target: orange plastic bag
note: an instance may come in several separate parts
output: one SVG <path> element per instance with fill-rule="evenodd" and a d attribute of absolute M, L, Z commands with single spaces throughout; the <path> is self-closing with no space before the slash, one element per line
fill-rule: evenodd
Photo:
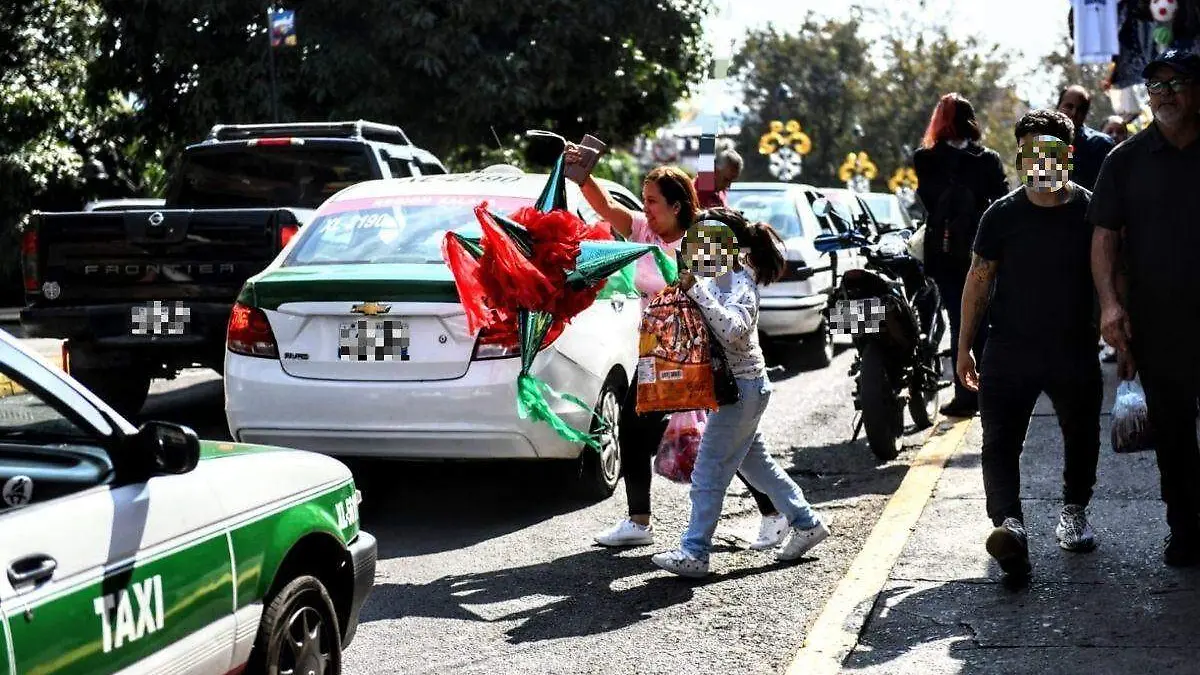
<path fill-rule="evenodd" d="M 711 335 L 700 309 L 678 286 L 668 286 L 650 301 L 643 313 L 640 331 L 639 360 L 637 370 L 637 412 L 681 412 L 697 410 L 712 411 L 718 409 L 712 353 Z"/>

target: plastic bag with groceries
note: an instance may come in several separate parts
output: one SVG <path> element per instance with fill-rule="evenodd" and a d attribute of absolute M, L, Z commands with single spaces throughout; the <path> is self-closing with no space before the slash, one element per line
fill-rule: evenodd
<path fill-rule="evenodd" d="M 674 482 L 683 483 L 690 483 L 693 469 L 699 450 L 701 440 L 706 423 L 706 413 L 702 411 L 689 411 L 672 414 L 665 433 L 657 451 L 654 464 L 656 473 Z"/>

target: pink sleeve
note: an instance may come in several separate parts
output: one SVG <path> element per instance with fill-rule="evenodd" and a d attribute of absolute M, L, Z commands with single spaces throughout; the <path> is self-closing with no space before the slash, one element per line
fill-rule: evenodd
<path fill-rule="evenodd" d="M 647 218 L 643 212 L 633 212 L 631 226 L 631 239 L 636 242 L 643 243 L 650 243 L 659 244 L 659 237 L 649 227 Z"/>

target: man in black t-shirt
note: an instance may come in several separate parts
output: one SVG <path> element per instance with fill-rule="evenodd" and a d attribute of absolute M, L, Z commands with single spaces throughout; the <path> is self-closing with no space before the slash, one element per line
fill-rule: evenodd
<path fill-rule="evenodd" d="M 996 202 L 983 214 L 974 247 L 972 265 L 964 292 L 957 372 L 968 387 L 979 391 L 983 435 L 982 464 L 988 514 L 996 527 L 987 539 L 987 549 L 1007 574 L 1022 578 L 1031 571 L 1020 497 L 1020 455 L 1035 403 L 1044 391 L 1053 402 L 1064 438 L 1065 465 L 1062 509 L 1056 535 L 1062 549 L 1087 552 L 1095 548 L 1095 536 L 1085 514 L 1095 482 L 1099 450 L 1099 420 L 1103 384 L 1095 349 L 1099 334 L 1094 318 L 1094 295 L 1090 266 L 1092 228 L 1086 218 L 1091 192 L 1069 181 L 1073 122 L 1061 112 L 1042 110 L 1029 113 L 1018 122 L 1015 132 L 1019 145 L 1018 169 L 1025 185 Z M 973 355 L 969 349 L 985 308 L 990 319 L 989 336 L 984 355 Z M 981 356 L 981 373 L 976 372 L 975 356 Z"/>

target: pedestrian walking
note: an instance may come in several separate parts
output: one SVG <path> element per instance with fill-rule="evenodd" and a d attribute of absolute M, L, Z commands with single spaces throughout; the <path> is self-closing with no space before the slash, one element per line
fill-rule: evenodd
<path fill-rule="evenodd" d="M 659 166 L 648 173 L 643 183 L 644 212 L 636 212 L 619 204 L 589 175 L 582 184 L 583 195 L 594 210 L 624 236 L 636 242 L 654 244 L 674 254 L 696 215 L 698 198 L 691 178 L 679 168 Z M 654 530 L 651 521 L 651 504 L 652 458 L 665 434 L 669 417 L 660 413 L 636 414 L 636 386 L 629 387 L 620 425 L 620 443 L 629 517 L 595 536 L 595 542 L 605 546 L 640 546 L 654 543 Z M 755 548 L 768 548 L 777 544 L 787 534 L 787 522 L 767 496 L 746 483 L 762 516 L 758 536 L 751 546 Z M 646 255 L 637 262 L 635 284 L 642 296 L 642 308 L 667 285 L 651 258 Z M 565 153 L 566 163 L 579 162 L 582 158 L 577 146 L 568 143 Z"/>
<path fill-rule="evenodd" d="M 1193 343 L 1200 332 L 1200 274 L 1195 273 L 1200 242 L 1200 192 L 1197 188 L 1200 159 L 1200 56 L 1172 49 L 1147 65 L 1143 72 L 1154 118 L 1150 125 L 1113 150 L 1102 167 L 1088 217 L 1095 227 L 1092 252 L 1092 267 L 1101 307 L 1101 328 L 1106 341 L 1118 350 L 1118 367 L 1123 379 L 1130 380 L 1139 372 L 1146 396 L 1170 533 L 1163 553 L 1166 564 L 1173 566 L 1200 565 L 1200 497 L 1195 488 L 1200 479 L 1200 452 L 1196 436 L 1197 406 L 1200 399 L 1200 352 Z"/>
<path fill-rule="evenodd" d="M 1001 159 L 996 152 L 981 145 L 982 134 L 972 105 L 958 93 L 942 96 L 933 112 L 920 148 L 914 154 L 913 163 L 918 179 L 917 194 L 927 214 L 924 253 L 924 265 L 929 276 L 935 281 L 946 306 L 951 332 L 951 363 L 957 363 L 963 288 L 971 261 L 971 250 L 981 214 L 994 201 L 1009 192 Z M 953 399 L 940 410 L 946 416 L 971 417 L 978 411 L 977 394 L 963 385 L 956 373 Z M 976 334 L 975 353 L 983 353 L 988 331 L 984 325 Z"/>
<path fill-rule="evenodd" d="M 1086 514 L 1094 488 L 1099 452 L 1099 420 L 1102 397 L 1102 375 L 1094 349 L 1098 338 L 1090 264 L 1092 228 L 1086 217 L 1092 193 L 1070 181 L 1072 122 L 1063 112 L 1042 110 L 1025 114 L 1014 128 L 1019 147 L 1017 162 L 1024 186 L 991 205 L 981 219 L 962 301 L 963 315 L 957 371 L 967 387 L 979 391 L 983 434 L 982 465 L 987 513 L 995 526 L 985 546 L 1007 574 L 1019 577 L 1030 573 L 1027 536 L 1020 496 L 1020 457 L 1033 410 L 1040 395 L 1045 393 L 1053 404 L 1064 439 L 1063 504 L 1055 534 L 1061 547 L 1072 552 L 1095 549 L 1095 536 Z M 985 309 L 991 324 L 984 354 L 971 354 L 971 344 Z M 982 357 L 977 372 L 975 356 Z"/>
<path fill-rule="evenodd" d="M 1075 128 L 1075 134 L 1072 140 L 1074 163 L 1071 173 L 1073 183 L 1092 191 L 1103 160 L 1117 143 L 1109 136 L 1085 124 L 1090 110 L 1091 96 L 1088 90 L 1078 85 L 1072 85 L 1060 91 L 1057 109 L 1071 119 Z"/>
<path fill-rule="evenodd" d="M 724 405 L 709 416 L 693 471 L 690 494 L 693 509 L 679 548 L 652 556 L 655 565 L 680 576 L 699 577 L 708 574 L 711 543 L 721 512 L 725 492 L 739 466 L 743 479 L 768 495 L 786 517 L 792 535 L 775 554 L 778 560 L 795 560 L 829 536 L 829 526 L 815 513 L 798 487 L 767 451 L 759 425 L 771 397 L 771 387 L 758 337 L 759 287 L 778 281 L 786 269 L 780 236 L 766 223 L 749 224 L 739 213 L 730 209 L 712 209 L 701 214 L 697 227 L 729 228 L 741 251 L 714 251 L 706 244 L 689 242 L 682 254 L 689 267 L 681 272 L 679 285 L 699 307 L 715 339 L 720 342 L 741 395 L 736 403 Z M 698 276 L 689 269 L 715 271 L 714 276 Z"/>

